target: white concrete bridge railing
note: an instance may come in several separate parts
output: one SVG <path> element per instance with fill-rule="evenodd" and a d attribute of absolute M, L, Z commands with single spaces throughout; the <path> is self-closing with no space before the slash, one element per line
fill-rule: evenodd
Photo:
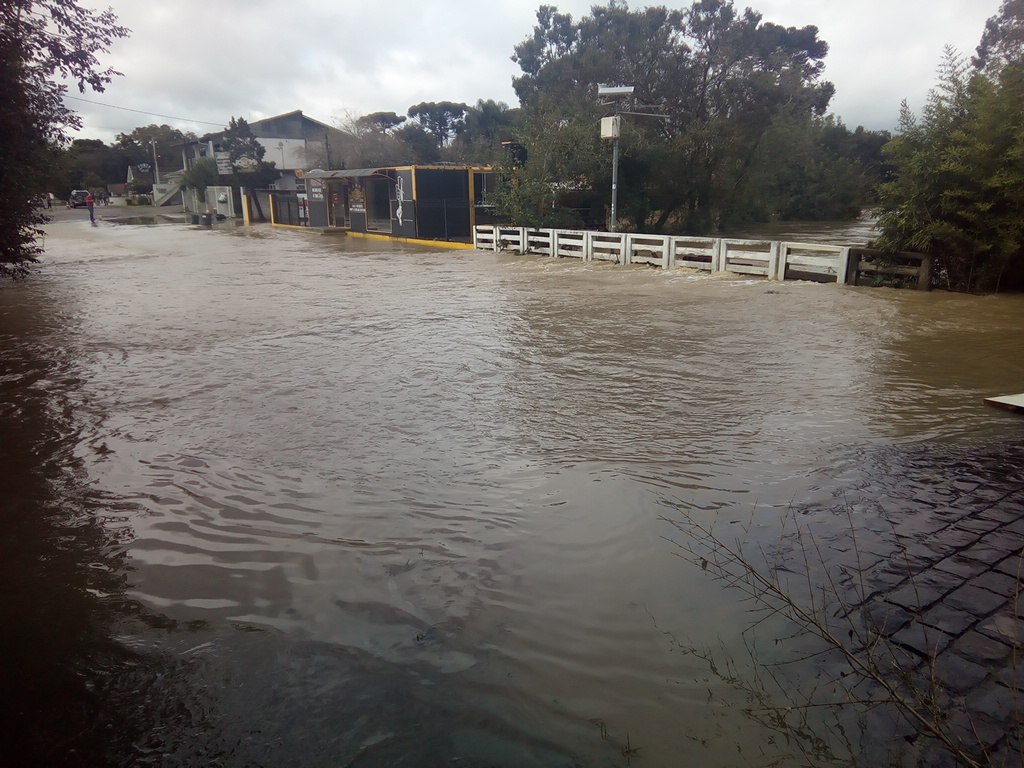
<path fill-rule="evenodd" d="M 667 269 L 679 267 L 708 271 L 763 276 L 770 280 L 783 280 L 794 274 L 846 284 L 851 271 L 851 248 L 843 246 L 789 242 L 570 230 L 540 229 L 486 225 L 474 227 L 474 244 L 477 249 L 540 255 L 558 258 L 576 258 L 586 261 L 606 261 L 619 264 L 645 264 Z"/>

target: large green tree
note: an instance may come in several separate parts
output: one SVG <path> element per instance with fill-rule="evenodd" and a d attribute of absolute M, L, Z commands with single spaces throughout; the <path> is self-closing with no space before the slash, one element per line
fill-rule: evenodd
<path fill-rule="evenodd" d="M 683 11 L 654 6 L 636 11 L 614 0 L 608 6 L 594 6 L 579 22 L 549 6 L 541 6 L 533 34 L 516 47 L 514 57 L 524 73 L 513 81 L 533 132 L 522 135 L 533 163 L 537 148 L 560 142 L 551 132 L 580 132 L 577 122 L 586 121 L 591 136 L 597 133 L 597 118 L 617 111 L 624 114 L 619 189 L 620 214 L 628 226 L 656 231 L 709 232 L 736 217 L 752 196 L 748 185 L 765 174 L 754 174 L 763 143 L 776 122 L 811 121 L 824 114 L 833 92 L 833 85 L 820 79 L 828 46 L 818 38 L 815 26 L 785 27 L 765 22 L 753 9 L 738 12 L 730 0 L 699 0 Z M 635 98 L 630 102 L 598 106 L 595 92 L 598 83 L 633 85 Z M 588 148 L 572 177 L 589 176 L 594 189 L 608 189 L 608 160 L 595 169 Z M 560 109 L 563 117 L 559 121 L 531 119 Z"/>
<path fill-rule="evenodd" d="M 161 173 L 181 169 L 182 165 L 181 146 L 186 140 L 195 140 L 194 134 L 184 132 L 165 124 L 160 125 L 150 124 L 151 125 L 137 127 L 127 134 L 121 133 L 117 135 L 113 146 L 125 152 L 131 164 L 152 163 L 155 155 Z"/>
<path fill-rule="evenodd" d="M 181 177 L 181 189 L 195 189 L 201 203 L 207 203 L 207 187 L 221 184 L 222 180 L 215 160 L 208 157 L 197 158 L 190 168 L 184 171 Z"/>
<path fill-rule="evenodd" d="M 490 194 L 489 202 L 495 205 L 499 213 L 521 226 L 566 228 L 583 226 L 600 227 L 603 222 L 602 203 L 606 195 L 604 168 L 607 164 L 607 157 L 597 131 L 597 111 L 592 103 L 573 103 L 560 99 L 554 94 L 539 94 L 529 108 L 523 110 L 522 122 L 513 135 L 502 161 L 497 164 L 502 180 Z M 524 150 L 527 162 L 522 160 Z"/>
<path fill-rule="evenodd" d="M 126 182 L 127 168 L 132 161 L 130 155 L 120 148 L 109 146 L 100 140 L 94 139 L 74 139 L 65 154 L 67 173 L 66 183 L 70 189 L 88 189 L 105 188 L 107 184 Z"/>
<path fill-rule="evenodd" d="M 70 81 L 82 92 L 88 89 L 101 92 L 118 72 L 100 67 L 98 56 L 106 52 L 113 41 L 128 34 L 128 30 L 118 24 L 113 11 L 94 12 L 71 0 L 4 0 L 0 5 L 0 80 L 4 85 L 4 102 L 0 117 L 0 186 L 4 191 L 4 205 L 0 206 L 0 276 L 23 276 L 42 250 L 37 240 L 44 217 L 33 201 L 47 191 L 43 185 L 52 175 L 57 159 L 56 150 L 67 141 L 67 130 L 80 127 L 79 118 L 62 103 Z"/>
<path fill-rule="evenodd" d="M 257 217 L 261 220 L 266 219 L 257 195 L 253 193 L 254 189 L 266 187 L 281 177 L 275 162 L 266 162 L 264 158 L 266 149 L 256 138 L 248 121 L 241 117 L 236 118 L 232 116 L 220 139 L 223 150 L 227 152 L 233 172 L 230 176 L 223 177 L 229 185 L 247 189 L 256 210 Z"/>
<path fill-rule="evenodd" d="M 489 100 L 478 100 L 476 104 L 467 108 L 461 129 L 449 148 L 450 159 L 459 162 L 479 164 L 500 162 L 505 152 L 503 142 L 512 140 L 513 136 L 517 134 L 520 118 L 520 109 L 510 109 L 506 103 Z"/>
<path fill-rule="evenodd" d="M 992 73 L 1007 63 L 1019 60 L 1021 51 L 1024 46 L 1024 0 L 1003 0 L 999 12 L 987 20 L 983 34 L 972 63 L 977 69 Z"/>
<path fill-rule="evenodd" d="M 390 162 L 406 164 L 428 164 L 437 162 L 442 159 L 441 149 L 436 135 L 431 133 L 419 124 L 415 123 L 406 123 L 395 130 L 392 135 L 398 143 L 393 147 L 397 154 L 396 158 Z"/>
<path fill-rule="evenodd" d="M 461 130 L 467 111 L 467 104 L 448 101 L 441 102 L 424 102 L 411 106 L 408 111 L 408 116 L 419 122 L 423 129 L 432 136 L 439 148 L 447 146 L 453 137 Z"/>
<path fill-rule="evenodd" d="M 947 47 L 936 86 L 932 90 L 919 118 L 904 105 L 897 136 L 885 147 L 894 178 L 882 187 L 879 246 L 892 251 L 906 250 L 933 254 L 937 263 L 932 276 L 938 285 L 958 290 L 985 291 L 1024 287 L 1024 63 L 1024 3 L 1005 0 L 998 15 L 990 20 L 971 66 L 954 50 Z"/>
<path fill-rule="evenodd" d="M 367 132 L 383 134 L 387 134 L 395 128 L 406 121 L 406 117 L 400 116 L 394 112 L 376 112 L 359 117 L 355 120 L 356 130 Z"/>

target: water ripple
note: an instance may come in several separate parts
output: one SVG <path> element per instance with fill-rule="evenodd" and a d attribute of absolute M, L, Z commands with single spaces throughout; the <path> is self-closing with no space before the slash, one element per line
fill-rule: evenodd
<path fill-rule="evenodd" d="M 703 647 L 737 635 L 745 612 L 683 566 L 665 518 L 678 512 L 752 522 L 767 536 L 782 510 L 899 483 L 899 473 L 864 457 L 923 444 L 1019 441 L 1020 422 L 980 404 L 985 395 L 1019 390 L 1024 302 L 1011 296 L 993 299 L 742 280 L 478 252 L 437 252 L 260 230 L 222 234 L 171 228 L 95 232 L 86 244 L 56 237 L 39 281 L 0 292 L 0 338 L 5 350 L 0 413 L 8 424 L 29 424 L 42 402 L 53 416 L 53 466 L 73 456 L 95 487 L 131 510 L 127 578 L 130 597 L 171 620 L 202 625 L 217 637 L 183 645 L 185 656 L 231 666 L 231 652 L 261 664 L 271 643 L 297 643 L 281 659 L 315 647 L 316 668 L 335 669 L 326 659 L 336 653 L 414 691 L 436 690 L 464 718 L 485 709 L 491 741 L 573 738 L 568 750 L 596 764 L 608 758 L 590 719 L 639 738 L 654 762 L 701 762 L 707 754 L 693 745 L 715 733 L 698 667 L 678 652 L 684 640 Z M 679 712 L 687 712 L 698 742 L 679 734 Z M 307 684 L 289 700 L 316 699 L 314 681 Z M 240 626 L 259 631 L 255 641 L 230 634 Z M 734 741 L 719 738 L 720 758 L 734 754 Z"/>

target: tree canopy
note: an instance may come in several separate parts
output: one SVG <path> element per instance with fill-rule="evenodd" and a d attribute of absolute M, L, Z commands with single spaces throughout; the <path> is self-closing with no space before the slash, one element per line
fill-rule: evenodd
<path fill-rule="evenodd" d="M 231 167 L 249 171 L 255 169 L 263 160 L 266 150 L 264 146 L 256 139 L 248 122 L 242 117 L 236 118 L 232 116 L 222 135 L 221 143 L 224 150 L 228 152 Z"/>
<path fill-rule="evenodd" d="M 514 48 L 522 73 L 512 82 L 523 106 L 522 133 L 515 138 L 529 150 L 529 162 L 517 175 L 517 187 L 537 195 L 532 205 L 516 205 L 517 211 L 540 209 L 556 189 L 601 190 L 588 201 L 577 195 L 575 203 L 596 212 L 609 184 L 608 148 L 602 146 L 596 132 L 600 116 L 623 114 L 619 187 L 620 212 L 627 226 L 650 231 L 710 232 L 754 217 L 771 218 L 792 214 L 815 219 L 849 214 L 869 195 L 870 175 L 857 158 L 844 157 L 827 143 L 828 135 L 846 128 L 823 119 L 835 88 L 821 78 L 828 49 L 815 26 L 789 27 L 763 22 L 761 15 L 749 8 L 740 13 L 730 0 L 698 0 L 682 11 L 656 6 L 634 11 L 616 0 L 577 20 L 549 5 L 539 7 L 534 33 Z M 602 104 L 597 101 L 597 84 L 633 85 L 633 100 Z M 836 198 L 798 192 L 806 187 L 842 185 L 844 193 Z"/>
<path fill-rule="evenodd" d="M 160 125 L 150 124 L 150 125 L 137 127 L 127 134 L 121 133 L 116 136 L 113 147 L 124 151 L 131 164 L 135 165 L 152 160 L 155 152 L 161 172 L 165 172 L 181 168 L 182 162 L 180 147 L 185 141 L 196 139 L 195 134 L 183 132 L 165 124 Z"/>
<path fill-rule="evenodd" d="M 446 146 L 463 125 L 467 110 L 467 104 L 446 101 L 441 102 L 423 102 L 410 107 L 408 111 L 408 116 L 418 121 L 422 128 L 433 137 L 438 147 Z"/>
<path fill-rule="evenodd" d="M 1024 112 L 1024 2 L 1004 0 L 998 15 L 989 20 L 974 59 L 970 64 L 954 50 L 947 47 L 939 72 L 939 79 L 919 117 L 903 103 L 898 133 L 885 149 L 894 177 L 882 187 L 879 246 L 892 251 L 908 250 L 932 254 L 938 262 L 932 278 L 941 286 L 959 290 L 982 291 L 1024 287 Z"/>
<path fill-rule="evenodd" d="M 221 146 L 228 154 L 233 174 L 225 178 L 233 186 L 251 189 L 267 186 L 280 178 L 280 173 L 274 162 L 267 162 L 263 159 L 267 150 L 256 138 L 249 123 L 242 117 L 231 117 L 221 139 Z M 260 220 L 264 218 L 263 212 L 259 205 L 258 198 L 253 197 Z"/>
<path fill-rule="evenodd" d="M 55 156 L 52 149 L 67 142 L 67 130 L 81 127 L 77 116 L 63 104 L 62 98 L 68 88 L 58 79 L 75 84 L 79 90 L 102 91 L 118 72 L 101 66 L 98 56 L 106 52 L 113 41 L 129 34 L 110 10 L 97 12 L 83 8 L 72 0 L 5 0 L 0 6 L 0 79 L 5 85 L 5 102 L 0 114 L 0 186 L 5 192 L 4 206 L 0 206 L 0 275 L 22 276 L 41 250 L 36 241 L 44 217 L 33 201 L 46 192 L 45 181 L 52 175 Z"/>
<path fill-rule="evenodd" d="M 361 117 L 356 120 L 356 126 L 359 131 L 367 131 L 385 134 L 406 121 L 406 117 L 401 116 L 394 112 L 376 112 Z"/>

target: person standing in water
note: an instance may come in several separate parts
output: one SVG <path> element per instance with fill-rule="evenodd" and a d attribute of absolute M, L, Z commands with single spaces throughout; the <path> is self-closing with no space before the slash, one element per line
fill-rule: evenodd
<path fill-rule="evenodd" d="M 89 214 L 90 220 L 93 226 L 96 226 L 95 216 L 94 213 L 95 199 L 91 191 L 86 198 L 86 204 Z"/>

